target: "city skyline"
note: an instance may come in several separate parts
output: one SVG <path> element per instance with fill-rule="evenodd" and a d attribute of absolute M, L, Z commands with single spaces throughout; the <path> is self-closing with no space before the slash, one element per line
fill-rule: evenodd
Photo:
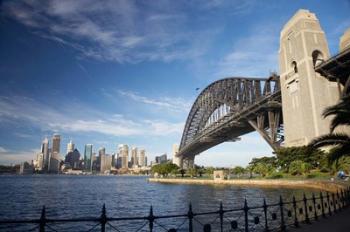
<path fill-rule="evenodd" d="M 332 55 L 338 53 L 339 38 L 346 27 L 350 26 L 348 1 L 339 1 L 337 5 L 328 0 L 318 5 L 316 1 L 280 2 L 272 6 L 256 1 L 217 1 L 210 3 L 193 2 L 188 4 L 169 2 L 161 6 L 151 3 L 144 5 L 132 1 L 111 3 L 107 1 L 87 4 L 93 6 L 87 9 L 84 2 L 48 1 L 46 5 L 28 1 L 18 2 L 4 1 L 0 6 L 3 10 L 0 14 L 1 19 L 0 58 L 0 74 L 2 81 L 0 88 L 0 164 L 9 164 L 32 159 L 39 149 L 39 141 L 56 132 L 62 136 L 61 144 L 67 144 L 71 139 L 82 153 L 87 140 L 98 147 L 105 146 L 107 150 L 117 150 L 117 144 L 137 144 L 146 149 L 150 160 L 164 153 L 171 154 L 172 144 L 180 142 L 183 127 L 192 103 L 203 88 L 215 80 L 234 75 L 267 77 L 270 71 L 278 71 L 278 60 L 279 33 L 284 23 L 300 8 L 309 9 L 317 15 L 325 32 Z M 255 132 L 243 137 L 239 142 L 220 145 L 196 157 L 196 164 L 210 166 L 224 166 L 245 165 L 254 157 L 271 154 L 271 149 Z M 66 150 L 61 145 L 61 152 Z"/>

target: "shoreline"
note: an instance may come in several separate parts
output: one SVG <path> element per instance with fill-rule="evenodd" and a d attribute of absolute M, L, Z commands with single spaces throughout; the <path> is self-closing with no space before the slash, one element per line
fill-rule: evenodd
<path fill-rule="evenodd" d="M 284 180 L 268 179 L 264 180 L 244 179 L 217 180 L 203 179 L 193 179 L 161 178 L 149 178 L 147 181 L 156 183 L 177 184 L 190 184 L 213 185 L 223 185 L 246 186 L 251 187 L 274 188 L 278 187 L 287 188 L 308 188 L 322 190 L 332 192 L 336 192 L 344 189 L 348 187 L 348 182 L 342 182 L 314 180 Z"/>

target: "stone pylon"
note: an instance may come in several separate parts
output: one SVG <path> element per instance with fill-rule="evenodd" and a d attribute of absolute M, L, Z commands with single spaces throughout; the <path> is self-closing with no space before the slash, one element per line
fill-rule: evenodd
<path fill-rule="evenodd" d="M 284 125 L 285 146 L 298 146 L 307 145 L 310 141 L 316 137 L 329 133 L 330 118 L 323 119 L 322 113 L 326 107 L 333 105 L 339 100 L 339 94 L 338 87 L 336 82 L 330 82 L 319 74 L 314 71 L 314 67 L 330 56 L 326 37 L 315 14 L 301 9 L 286 23 L 281 32 L 280 37 L 279 63 L 280 71 L 280 78 L 282 98 L 282 105 Z"/>

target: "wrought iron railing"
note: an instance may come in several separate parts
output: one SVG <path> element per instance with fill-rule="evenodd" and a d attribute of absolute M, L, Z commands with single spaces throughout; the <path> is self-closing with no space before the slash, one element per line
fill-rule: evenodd
<path fill-rule="evenodd" d="M 55 219 L 47 217 L 45 205 L 43 206 L 40 218 L 31 220 L 0 220 L 0 231 L 37 231 L 41 232 L 48 231 L 99 231 L 103 232 L 108 231 L 166 231 L 170 232 L 185 231 L 202 231 L 206 232 L 215 231 L 242 231 L 246 232 L 251 231 L 285 231 L 287 227 L 298 227 L 303 224 L 308 224 L 318 220 L 322 217 L 326 217 L 331 216 L 350 204 L 350 187 L 333 193 L 328 192 L 324 193 L 320 192 L 317 196 L 314 194 L 308 198 L 304 194 L 302 199 L 297 200 L 294 196 L 288 201 L 284 201 L 281 196 L 277 203 L 268 204 L 264 198 L 261 206 L 249 206 L 247 200 L 244 201 L 243 207 L 230 209 L 225 209 L 221 202 L 218 210 L 207 212 L 194 212 L 190 203 L 187 213 L 182 214 L 166 215 L 154 215 L 152 205 L 147 216 L 137 217 L 108 217 L 105 205 L 103 205 L 100 217 L 92 218 L 83 218 Z M 78 223 L 75 228 L 59 227 L 68 223 Z M 82 226 L 85 223 L 89 223 Z"/>

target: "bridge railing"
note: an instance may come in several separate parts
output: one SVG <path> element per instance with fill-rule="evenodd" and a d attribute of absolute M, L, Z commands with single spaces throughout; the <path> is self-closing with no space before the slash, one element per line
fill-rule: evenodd
<path fill-rule="evenodd" d="M 272 204 L 268 204 L 264 198 L 262 204 L 257 206 L 250 206 L 247 200 L 245 200 L 242 207 L 229 209 L 225 209 L 221 202 L 217 210 L 206 212 L 194 212 L 190 203 L 187 212 L 181 214 L 155 215 L 151 206 L 148 215 L 140 217 L 108 217 L 105 205 L 102 206 L 101 216 L 94 218 L 81 218 L 59 219 L 48 218 L 46 214 L 46 209 L 43 205 L 40 218 L 31 220 L 0 220 L 0 231 L 37 231 L 41 232 L 50 231 L 99 231 L 103 232 L 108 231 L 166 231 L 170 232 L 185 231 L 202 231 L 206 232 L 215 231 L 242 231 L 246 232 L 253 231 L 284 231 L 289 227 L 298 227 L 304 224 L 309 224 L 322 218 L 328 217 L 340 211 L 350 204 L 350 188 L 331 193 L 327 192 L 326 193 L 320 192 L 317 196 L 314 194 L 309 198 L 304 194 L 301 199 L 297 199 L 293 196 L 291 200 L 285 201 L 281 196 L 278 201 Z M 73 222 L 74 226 L 66 227 L 72 224 Z"/>

